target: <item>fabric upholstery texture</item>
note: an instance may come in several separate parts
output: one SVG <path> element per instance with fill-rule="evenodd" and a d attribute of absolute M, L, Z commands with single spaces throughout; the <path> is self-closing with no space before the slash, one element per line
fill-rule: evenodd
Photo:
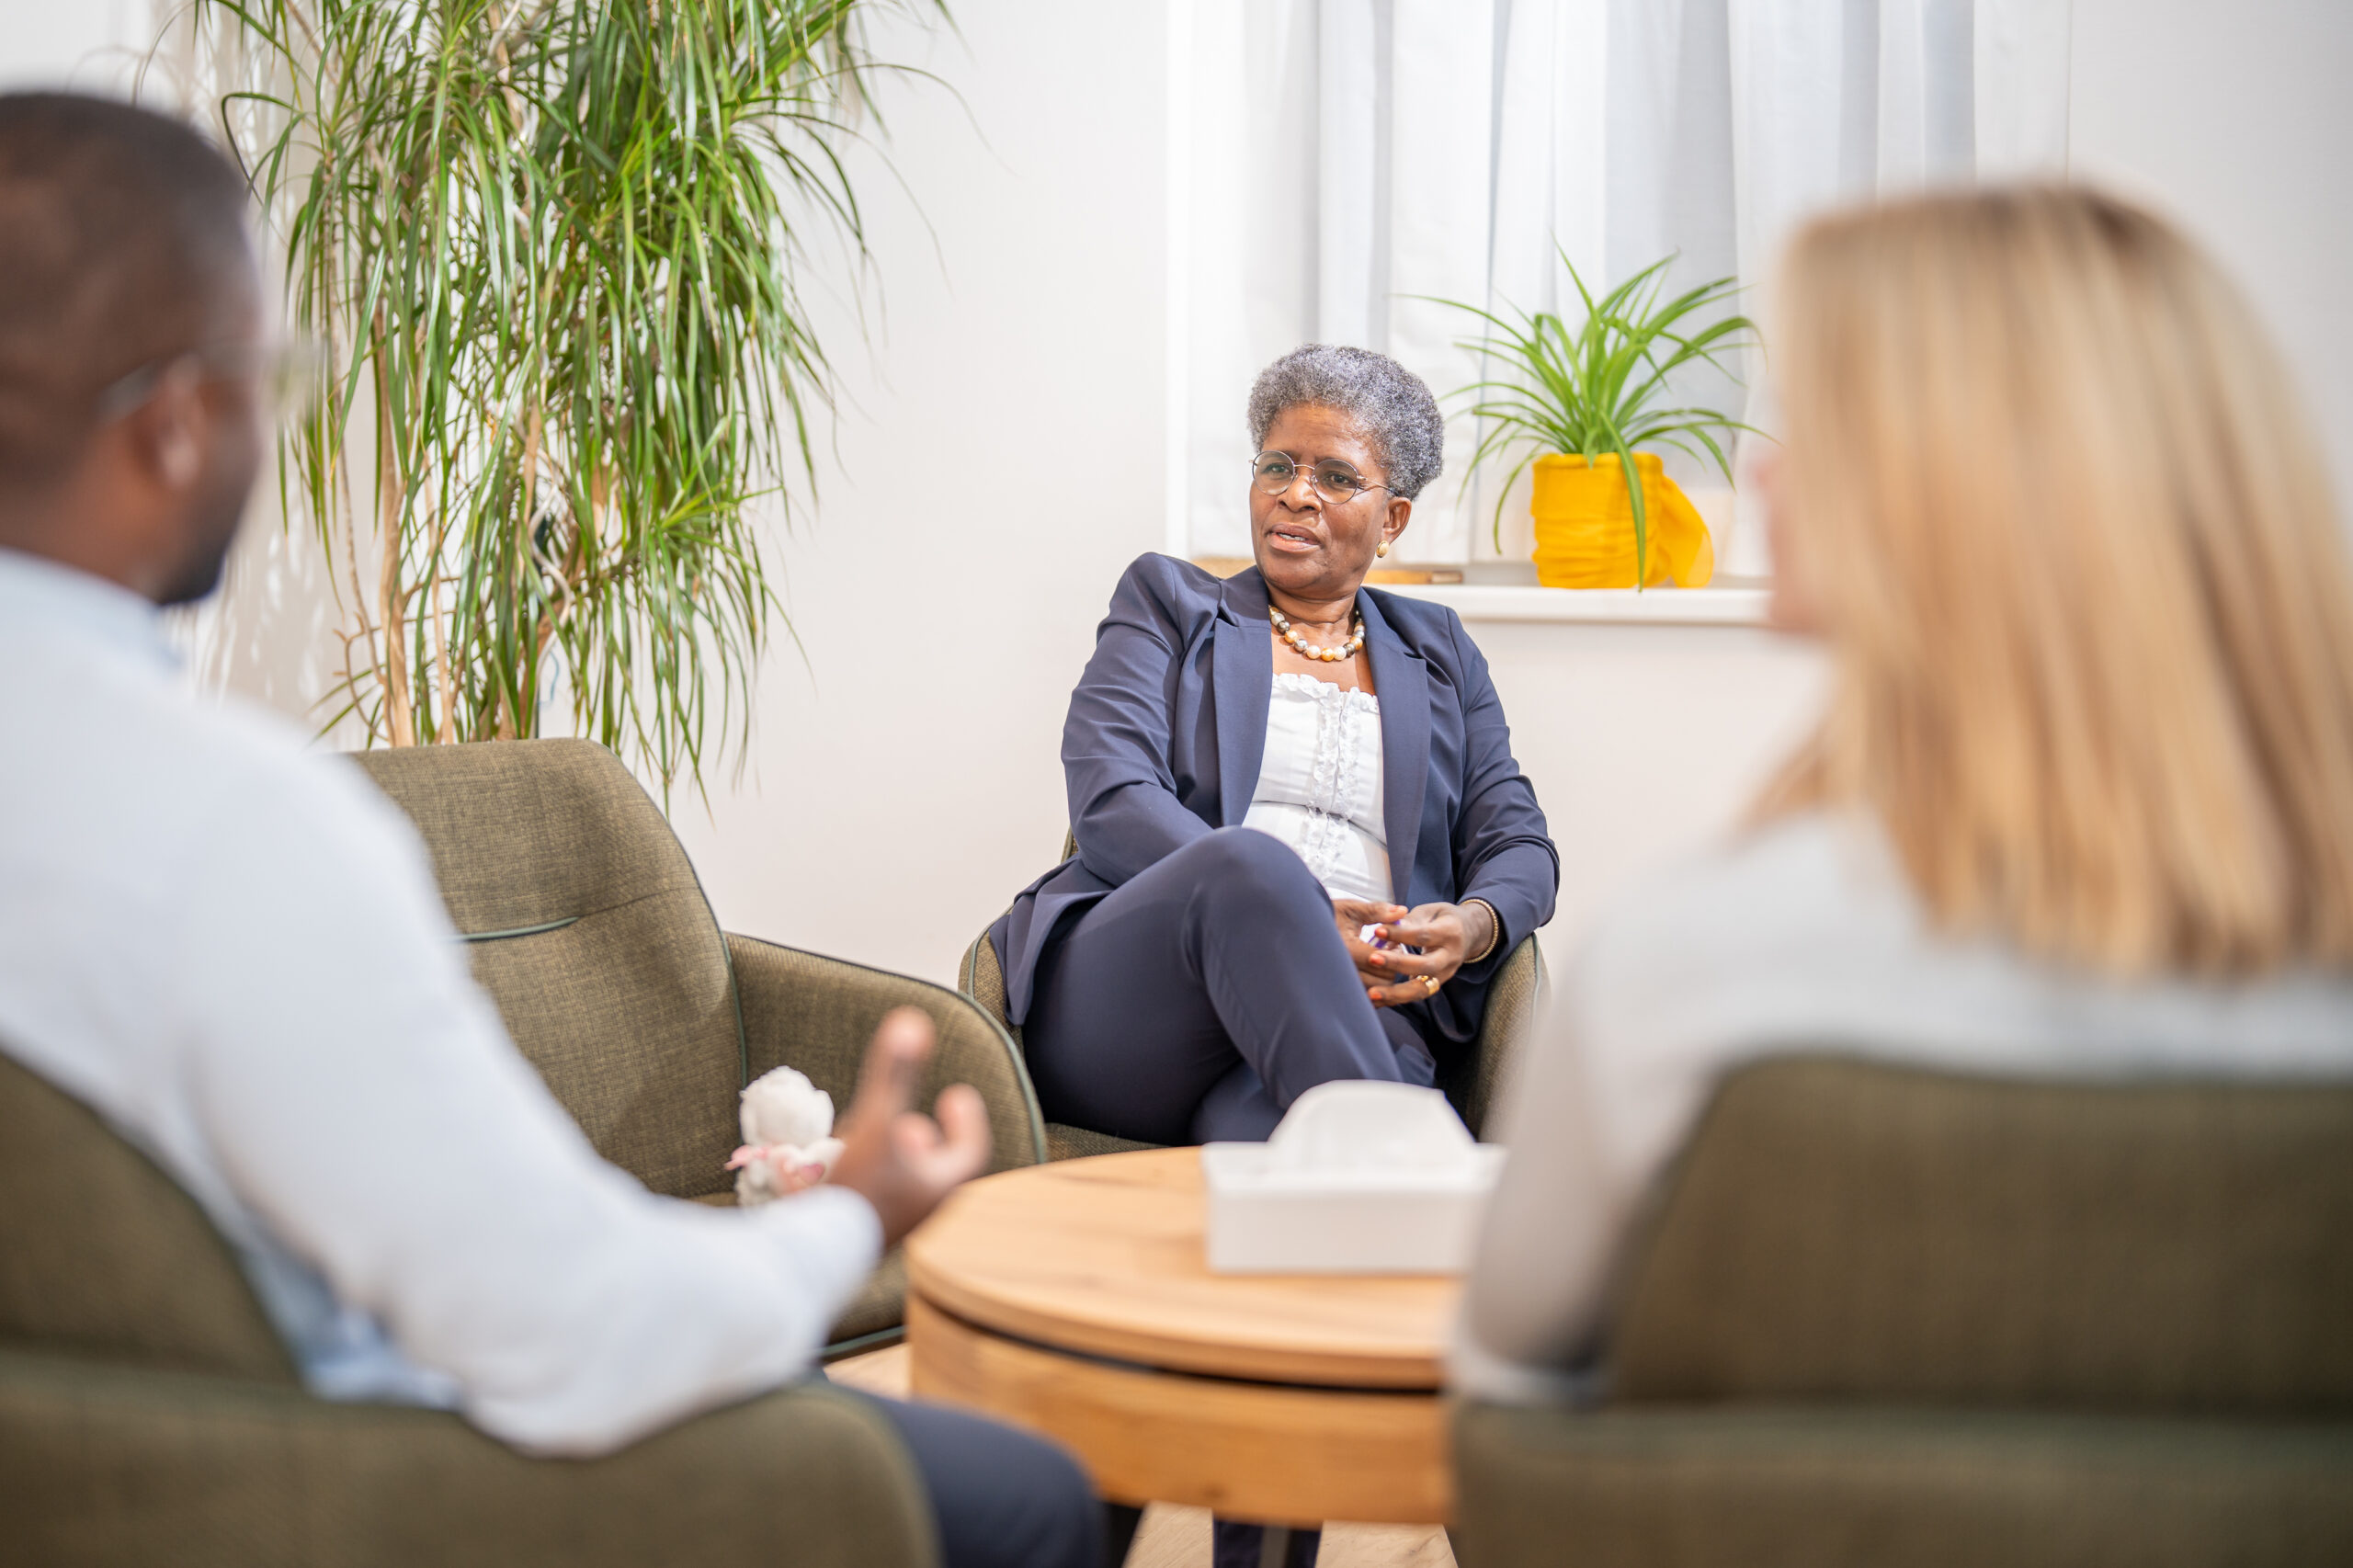
<path fill-rule="evenodd" d="M 1487 1136 L 1489 1116 L 1499 1102 L 1544 992 L 1545 975 L 1540 946 L 1532 933 L 1515 946 L 1489 983 L 1482 1022 L 1473 1051 L 1442 1071 L 1438 1083 L 1474 1134 Z"/>
<path fill-rule="evenodd" d="M 291 1358 L 256 1299 L 238 1263 L 192 1198 L 90 1109 L 4 1053 L 0 1053 L 0 1347 L 102 1357 L 126 1366 L 215 1372 L 290 1387 L 300 1383 Z"/>
<path fill-rule="evenodd" d="M 1459 1517 L 1450 1532 L 1461 1568 L 2259 1568 L 2353 1562 L 2353 1432 L 2339 1425 L 2132 1419 L 2041 1412 L 1940 1411 L 1858 1405 L 1810 1407 L 1623 1407 L 1584 1415 L 1483 1405 L 1458 1410 L 1454 1428 Z"/>
<path fill-rule="evenodd" d="M 394 1406 L 331 1403 L 261 1381 L 155 1370 L 0 1349 L 0 1565 L 170 1564 L 175 1568 L 640 1568 L 648 1564 L 913 1568 L 937 1561 L 928 1506 L 901 1443 L 881 1416 L 839 1391 L 809 1384 L 711 1413 L 597 1460 L 539 1460 L 519 1455 L 447 1414 Z"/>
<path fill-rule="evenodd" d="M 1049 1123 L 1046 1131 L 1049 1158 L 1055 1161 L 1076 1159 L 1157 1147 L 1148 1143 L 1065 1124 Z"/>
<path fill-rule="evenodd" d="M 728 1186 L 724 1163 L 736 1143 L 734 1099 L 743 1081 L 743 1046 L 726 947 L 690 865 L 653 801 L 611 753 L 587 741 L 553 740 L 392 749 L 353 757 L 413 820 L 425 838 L 454 925 L 470 937 L 475 975 L 495 1002 L 512 1037 L 603 1155 L 659 1192 L 688 1198 Z"/>
<path fill-rule="evenodd" d="M 929 1111 L 941 1087 L 959 1082 L 977 1088 L 988 1110 L 993 1144 L 991 1171 L 1037 1164 L 1044 1158 L 1041 1119 L 1017 1045 L 996 1014 L 985 1013 L 963 994 L 928 983 L 731 934 L 727 939 L 740 992 L 752 1077 L 785 1063 L 799 1069 L 834 1097 L 837 1111 L 846 1110 L 854 1094 L 858 1065 L 882 1016 L 901 1005 L 921 1006 L 934 1023 L 938 1046 L 918 1095 L 918 1108 Z"/>
<path fill-rule="evenodd" d="M 1624 1301 L 1613 1364 L 1620 1396 L 1634 1401 L 1845 1398 L 2329 1416 L 2353 1414 L 2353 1087 L 2195 1084 L 2106 1085 L 1997 1082 L 1829 1059 L 1793 1059 L 1756 1065 L 1727 1081 L 1693 1139 Z"/>
<path fill-rule="evenodd" d="M 1487 1009 L 1472 1051 L 1438 1082 L 1474 1135 L 1480 1134 L 1502 1088 L 1541 997 L 1544 977 L 1540 951 L 1532 934 L 1516 947 L 1489 983 Z M 959 988 L 1004 1028 L 1017 1051 L 1023 1040 L 1021 1027 L 1008 1023 L 1003 971 L 989 934 L 985 929 L 967 950 L 960 967 Z M 1044 1122 L 1045 1157 L 1056 1161 L 1146 1148 L 1153 1145 L 1069 1124 Z"/>
<path fill-rule="evenodd" d="M 1464 1568 L 1564 1563 L 1790 1565 L 2331 1563 L 2353 1561 L 2353 1087 L 2299 1085 L 2021 1082 L 1964 1077 L 1833 1057 L 1785 1056 L 1735 1073 L 1712 1100 L 1648 1226 L 1619 1298 L 1601 1409 L 1586 1412 L 1470 1406 L 1457 1412 L 1458 1555 Z"/>
<path fill-rule="evenodd" d="M 1003 1022 L 1006 1017 L 1006 1000 L 1002 967 L 985 929 L 968 949 L 961 964 L 959 980 L 960 989 L 994 1017 Z M 1017 1046 L 1023 1042 L 1021 1026 L 1006 1023 L 1006 1028 Z"/>

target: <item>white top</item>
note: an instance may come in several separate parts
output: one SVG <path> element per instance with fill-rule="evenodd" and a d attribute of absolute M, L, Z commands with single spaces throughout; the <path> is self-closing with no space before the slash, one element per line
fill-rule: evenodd
<path fill-rule="evenodd" d="M 1931 930 L 1880 832 L 1869 824 L 1815 813 L 1774 824 L 1645 891 L 1602 917 L 1558 990 L 1552 1016 L 1537 1035 L 1504 1127 L 1511 1157 L 1486 1218 L 1451 1365 L 1454 1384 L 1479 1397 L 1517 1403 L 1574 1398 L 1580 1384 L 1573 1370 L 1598 1346 L 1606 1284 L 1633 1217 L 1688 1134 L 1720 1077 L 1738 1063 L 1810 1040 L 1882 1061 L 1987 1074 L 2129 1080 L 2164 1076 L 2240 1078 L 2353 1078 L 2353 975 L 2301 973 L 2235 986 L 2173 979 L 2123 984 L 2027 959 L 1996 941 L 1955 941 Z"/>
<path fill-rule="evenodd" d="M 97 1110 L 194 1195 L 233 1246 L 314 1393 L 456 1407 L 490 1434 L 535 1451 L 587 1455 L 800 1376 L 879 1255 L 880 1223 L 862 1198 L 834 1187 L 742 1213 L 654 1196 L 599 1157 L 516 1050 L 470 974 L 412 824 L 348 763 L 307 753 L 297 731 L 250 710 L 200 705 L 182 688 L 151 605 L 98 579 L 0 550 L 0 1049 Z"/>
<path fill-rule="evenodd" d="M 1273 676 L 1263 762 L 1244 824 L 1270 834 L 1295 849 L 1331 895 L 1388 903 L 1393 898 L 1385 845 L 1383 772 L 1380 710 L 1377 697 L 1301 674 L 1285 673 Z"/>

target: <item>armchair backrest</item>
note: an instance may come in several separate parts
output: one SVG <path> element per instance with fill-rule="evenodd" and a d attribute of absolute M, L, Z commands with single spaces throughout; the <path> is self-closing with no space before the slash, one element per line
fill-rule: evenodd
<path fill-rule="evenodd" d="M 358 753 L 354 759 L 414 821 L 426 840 L 451 919 L 469 942 L 475 975 L 495 1003 L 515 1041 L 602 1153 L 657 1191 L 688 1198 L 724 1189 L 744 1068 L 743 1036 L 727 947 L 687 857 L 654 803 L 610 752 L 587 741 L 542 739 Z"/>
<path fill-rule="evenodd" d="M 1626 1402 L 1859 1401 L 2289 1415 L 2342 1415 L 2353 1407 L 2353 1085 L 1995 1081 L 1817 1056 L 1761 1062 L 1727 1079 L 1689 1144 L 1624 1285 L 1612 1353 L 1613 1397 Z"/>
<path fill-rule="evenodd" d="M 298 1381 L 295 1369 L 227 1244 L 192 1198 L 93 1111 L 5 1054 L 0 1054 L 0 1344 L 11 1349 L 56 1351 L 163 1369 L 216 1373 L 288 1383 Z"/>

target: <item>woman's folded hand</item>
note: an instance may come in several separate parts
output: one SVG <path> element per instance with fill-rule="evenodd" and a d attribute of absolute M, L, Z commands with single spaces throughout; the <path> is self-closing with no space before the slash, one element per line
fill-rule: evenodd
<path fill-rule="evenodd" d="M 1393 976 L 1375 960 L 1378 951 L 1364 933 L 1384 922 L 1402 920 L 1408 913 L 1404 905 L 1345 897 L 1333 898 L 1336 925 L 1351 959 L 1369 992 L 1375 986 L 1386 985 Z"/>
<path fill-rule="evenodd" d="M 1492 917 L 1484 906 L 1431 903 L 1404 912 L 1392 905 L 1373 905 L 1357 901 L 1335 900 L 1342 932 L 1375 1006 L 1392 1006 L 1427 999 L 1458 971 L 1470 953 L 1481 950 L 1490 940 Z M 1382 912 L 1377 920 L 1354 924 L 1342 906 Z M 1373 925 L 1374 942 L 1358 939 L 1365 925 Z"/>

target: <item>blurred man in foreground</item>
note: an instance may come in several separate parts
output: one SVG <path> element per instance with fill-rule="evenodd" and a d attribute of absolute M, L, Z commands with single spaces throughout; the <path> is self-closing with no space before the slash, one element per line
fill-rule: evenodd
<path fill-rule="evenodd" d="M 156 612 L 213 590 L 267 444 L 264 391 L 278 374 L 236 171 L 185 128 L 130 107 L 60 95 L 0 97 L 0 1049 L 104 1114 L 198 1199 L 232 1245 L 313 1391 L 323 1397 L 445 1406 L 516 1447 L 556 1456 L 607 1452 L 689 1415 L 807 1376 L 826 1329 L 881 1254 L 986 1161 L 985 1113 L 969 1087 L 941 1096 L 939 1126 L 906 1109 L 931 1031 L 918 1013 L 893 1014 L 876 1036 L 832 1185 L 756 1210 L 722 1213 L 656 1197 L 600 1159 L 517 1053 L 470 977 L 414 831 L 354 770 L 307 755 L 299 733 L 255 713 L 198 705 L 175 675 Z M 1100 1522 L 1075 1465 L 1044 1443 L 953 1412 L 882 1402 L 925 1477 L 949 1565 L 1093 1563 Z"/>

